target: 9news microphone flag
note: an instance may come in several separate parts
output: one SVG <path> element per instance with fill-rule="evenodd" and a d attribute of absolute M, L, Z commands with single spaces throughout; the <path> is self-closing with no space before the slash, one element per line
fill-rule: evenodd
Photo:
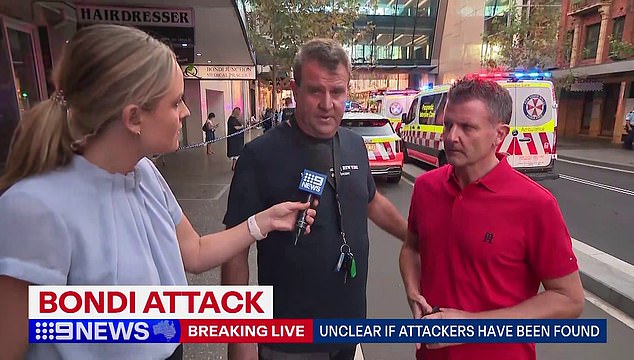
<path fill-rule="evenodd" d="M 322 195 L 327 179 L 326 175 L 305 169 L 302 173 L 299 185 L 299 190 L 308 193 L 307 201 L 311 206 L 315 195 L 318 197 Z M 297 245 L 299 237 L 303 234 L 306 228 L 307 224 L 305 221 L 307 210 L 305 210 L 300 213 L 296 224 L 295 245 Z"/>

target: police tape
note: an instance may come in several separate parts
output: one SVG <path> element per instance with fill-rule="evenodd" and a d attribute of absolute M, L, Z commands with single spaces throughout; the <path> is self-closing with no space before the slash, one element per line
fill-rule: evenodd
<path fill-rule="evenodd" d="M 204 146 L 224 140 L 241 134 L 249 130 L 257 127 L 265 122 L 265 121 L 274 119 L 274 117 L 270 117 L 264 119 L 249 126 L 235 133 L 221 137 L 211 140 L 185 146 L 182 146 L 177 149 L 177 151 L 186 150 Z"/>

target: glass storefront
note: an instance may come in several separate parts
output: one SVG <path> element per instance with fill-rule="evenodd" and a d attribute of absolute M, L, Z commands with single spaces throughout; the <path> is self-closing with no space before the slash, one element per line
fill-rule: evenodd
<path fill-rule="evenodd" d="M 39 90 L 39 86 L 32 37 L 30 33 L 11 28 L 7 28 L 7 35 L 9 42 L 11 53 L 15 85 L 19 106 L 21 112 L 27 110 L 41 100 L 41 95 Z"/>
<path fill-rule="evenodd" d="M 359 38 L 350 50 L 352 61 L 356 65 L 429 65 L 431 61 L 431 53 L 438 9 L 438 0 L 380 0 L 372 5 L 368 2 L 361 1 L 360 11 L 362 15 L 355 24 Z"/>
<path fill-rule="evenodd" d="M 12 135 L 22 112 L 27 110 L 46 97 L 42 73 L 42 61 L 38 51 L 37 40 L 37 30 L 35 26 L 17 21 L 8 17 L 0 16 L 0 172 L 3 171 Z"/>

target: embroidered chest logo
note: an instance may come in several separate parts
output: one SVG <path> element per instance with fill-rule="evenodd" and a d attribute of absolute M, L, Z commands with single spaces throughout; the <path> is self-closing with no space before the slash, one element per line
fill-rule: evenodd
<path fill-rule="evenodd" d="M 484 240 L 483 241 L 488 243 L 491 244 L 492 244 L 494 236 L 495 235 L 491 232 L 486 232 L 484 236 Z"/>
<path fill-rule="evenodd" d="M 340 175 L 343 176 L 347 176 L 351 175 L 351 171 L 354 171 L 359 170 L 359 167 L 360 166 L 352 164 L 354 165 L 341 165 L 341 170 Z"/>

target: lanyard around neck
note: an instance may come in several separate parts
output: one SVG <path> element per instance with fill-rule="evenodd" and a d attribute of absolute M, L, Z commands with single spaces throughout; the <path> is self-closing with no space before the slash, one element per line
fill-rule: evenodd
<path fill-rule="evenodd" d="M 344 228 L 343 213 L 339 195 L 342 183 L 341 178 L 341 168 L 340 159 L 341 151 L 340 140 L 338 132 L 337 132 L 332 140 L 332 151 L 333 169 L 333 173 L 328 177 L 328 181 L 334 189 L 337 208 L 338 214 L 337 218 L 340 232 L 342 239 L 343 244 L 347 245 L 346 234 Z"/>

